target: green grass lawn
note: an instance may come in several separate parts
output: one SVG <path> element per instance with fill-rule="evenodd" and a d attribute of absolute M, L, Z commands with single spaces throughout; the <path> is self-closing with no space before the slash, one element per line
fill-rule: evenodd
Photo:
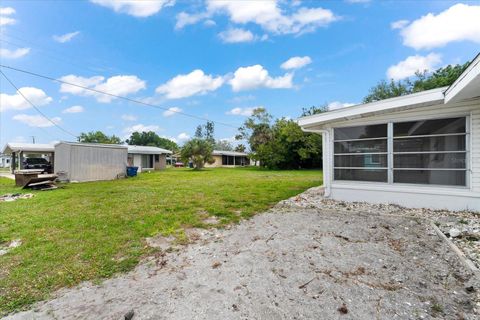
<path fill-rule="evenodd" d="M 36 301 L 48 298 L 50 293 L 62 287 L 75 285 L 84 280 L 97 280 L 111 276 L 116 273 L 131 270 L 141 258 L 153 253 L 153 249 L 146 246 L 145 238 L 159 234 L 175 236 L 180 242 L 185 241 L 184 227 L 207 227 L 202 221 L 209 216 L 218 216 L 222 225 L 236 222 L 268 208 L 280 200 L 288 198 L 322 182 L 322 171 L 267 171 L 254 168 L 208 169 L 199 172 L 186 169 L 169 169 L 159 172 L 145 173 L 135 178 L 112 181 L 69 184 L 63 188 L 51 191 L 37 191 L 34 198 L 0 203 L 0 245 L 15 239 L 21 239 L 22 245 L 0 257 L 0 315 L 25 307 Z M 14 181 L 0 177 L 0 194 L 26 191 L 14 187 Z"/>

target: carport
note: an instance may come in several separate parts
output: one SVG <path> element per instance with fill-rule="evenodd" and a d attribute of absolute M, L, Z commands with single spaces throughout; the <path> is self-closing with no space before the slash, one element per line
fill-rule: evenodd
<path fill-rule="evenodd" d="M 50 144 L 42 144 L 20 143 L 7 143 L 3 149 L 2 153 L 11 157 L 11 164 L 10 169 L 13 174 L 18 165 L 20 170 L 23 169 L 23 163 L 25 158 L 34 156 L 47 158 L 53 166 L 54 160 L 54 146 Z"/>

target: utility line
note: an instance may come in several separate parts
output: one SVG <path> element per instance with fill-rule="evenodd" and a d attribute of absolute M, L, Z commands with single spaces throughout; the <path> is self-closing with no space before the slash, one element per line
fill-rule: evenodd
<path fill-rule="evenodd" d="M 79 137 L 78 136 L 60 126 L 46 115 L 34 104 L 22 93 L 19 89 L 6 75 L 1 69 L 0 72 L 3 76 L 18 93 L 42 116 L 50 122 L 59 129 L 77 139 Z"/>
<path fill-rule="evenodd" d="M 97 93 L 128 101 L 150 107 L 160 109 L 182 115 L 188 117 L 193 118 L 204 121 L 209 121 L 221 125 L 237 129 L 238 127 L 231 124 L 226 123 L 218 121 L 211 120 L 207 118 L 186 113 L 181 111 L 171 110 L 169 108 L 160 106 L 146 102 L 114 94 L 80 85 L 72 83 L 41 74 L 1 64 L 0 63 L 0 67 L 8 69 L 26 74 L 37 77 L 69 85 L 91 91 Z"/>

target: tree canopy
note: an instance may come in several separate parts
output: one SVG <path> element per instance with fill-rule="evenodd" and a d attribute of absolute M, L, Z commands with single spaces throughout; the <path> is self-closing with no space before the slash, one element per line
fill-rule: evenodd
<path fill-rule="evenodd" d="M 469 62 L 462 65 L 449 65 L 443 68 L 438 69 L 432 73 L 425 71 L 418 71 L 413 78 L 400 81 L 391 80 L 388 82 L 384 80 L 380 81 L 378 84 L 371 88 L 368 95 L 363 99 L 363 103 L 367 103 L 400 96 L 450 85 L 455 81 L 468 66 Z"/>
<path fill-rule="evenodd" d="M 259 108 L 253 111 L 252 116 L 248 118 L 239 130 L 240 134 L 236 138 L 248 140 L 252 151 L 251 156 L 254 160 L 260 161 L 260 165 L 268 168 L 277 169 L 291 169 L 321 167 L 322 137 L 317 134 L 303 132 L 299 126 L 295 121 L 284 118 L 273 121 L 273 117 L 263 108 Z"/>
<path fill-rule="evenodd" d="M 214 145 L 214 149 L 216 150 L 229 151 L 233 151 L 234 149 L 233 144 L 226 140 L 217 140 Z"/>
<path fill-rule="evenodd" d="M 195 132 L 195 137 L 199 139 L 204 139 L 211 143 L 213 145 L 215 144 L 214 131 L 214 122 L 210 121 L 206 121 L 208 122 L 204 125 L 198 125 Z"/>
<path fill-rule="evenodd" d="M 153 146 L 173 151 L 177 151 L 179 148 L 177 144 L 173 141 L 169 139 L 158 136 L 154 131 L 150 131 L 148 132 L 133 132 L 130 137 L 130 138 L 126 140 L 127 144 L 132 145 L 149 146 Z"/>
<path fill-rule="evenodd" d="M 205 139 L 199 138 L 193 138 L 184 144 L 181 150 L 181 157 L 184 162 L 193 161 L 194 169 L 198 170 L 202 169 L 207 162 L 211 164 L 213 160 L 212 155 L 213 150 L 213 146 L 210 142 Z"/>
<path fill-rule="evenodd" d="M 100 131 L 94 131 L 86 133 L 81 133 L 78 139 L 79 142 L 88 143 L 94 143 L 113 144 L 121 144 L 122 142 L 120 138 L 114 135 L 110 136 L 109 136 L 104 133 Z"/>

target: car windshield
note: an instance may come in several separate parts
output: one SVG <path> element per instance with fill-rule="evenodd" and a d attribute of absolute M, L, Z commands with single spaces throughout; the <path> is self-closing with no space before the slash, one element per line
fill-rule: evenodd
<path fill-rule="evenodd" d="M 48 161 L 46 159 L 42 158 L 30 158 L 25 161 L 29 164 L 48 164 Z"/>

